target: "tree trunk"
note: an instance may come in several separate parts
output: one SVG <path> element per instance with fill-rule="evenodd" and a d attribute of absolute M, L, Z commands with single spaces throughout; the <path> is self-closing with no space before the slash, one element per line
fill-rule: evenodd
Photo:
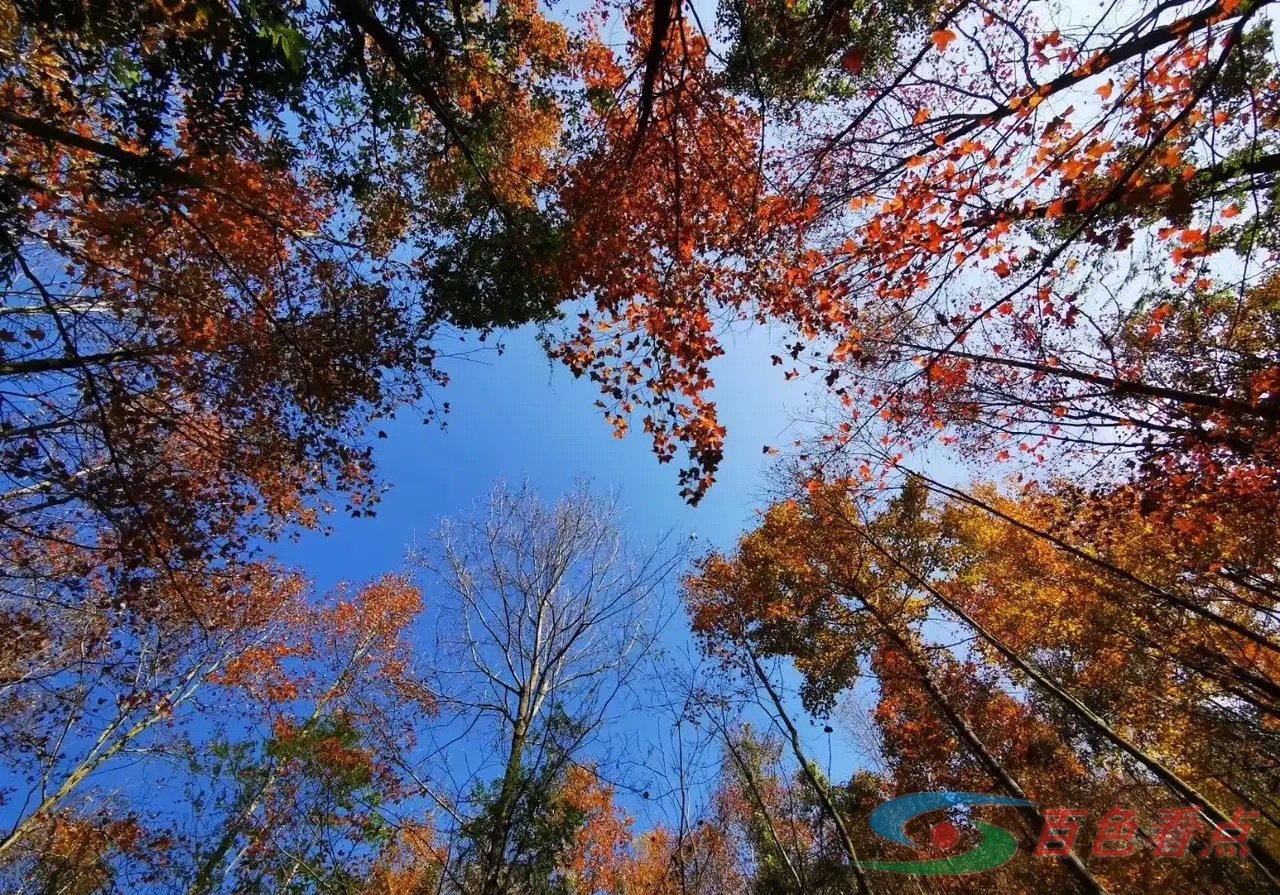
<path fill-rule="evenodd" d="M 886 635 L 898 648 L 920 677 L 922 687 L 933 700 L 955 732 L 969 747 L 982 766 L 1010 796 L 1031 801 L 1017 780 L 1000 762 L 946 697 L 933 675 L 932 669 L 918 654 L 914 647 L 860 594 L 857 598 L 879 624 Z M 1075 878 L 1080 889 L 1094 895 L 1106 895 L 1107 891 L 1075 854 L 1071 853 L 1064 858 L 1067 868 Z M 1033 835 L 1045 825 L 1045 817 L 1038 807 L 1031 806 L 1019 809 L 1032 825 Z"/>

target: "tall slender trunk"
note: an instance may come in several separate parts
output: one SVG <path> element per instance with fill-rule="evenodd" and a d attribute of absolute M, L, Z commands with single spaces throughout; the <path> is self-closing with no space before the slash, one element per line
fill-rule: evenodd
<path fill-rule="evenodd" d="M 922 687 L 931 698 L 960 739 L 967 745 L 983 767 L 1010 796 L 1030 801 L 1029 797 L 1018 781 L 990 750 L 946 696 L 937 681 L 929 664 L 921 658 L 915 647 L 861 594 L 855 596 L 906 659 L 919 676 Z M 1071 852 L 1063 859 L 1082 891 L 1099 895 L 1106 895 L 1107 891 L 1075 854 Z M 1033 833 L 1045 826 L 1045 817 L 1038 807 L 1031 806 L 1018 809 L 1032 825 Z"/>
<path fill-rule="evenodd" d="M 83 355 L 76 354 L 62 357 L 44 358 L 21 361 L 11 361 L 0 363 L 0 376 L 29 375 L 117 363 L 134 362 L 174 353 L 174 347 L 152 347 L 150 348 L 134 348 Z"/>
<path fill-rule="evenodd" d="M 246 807 L 227 822 L 217 844 L 200 863 L 195 877 L 187 891 L 189 895 L 208 895 L 223 881 L 242 855 L 244 850 L 223 867 L 227 857 L 246 830 L 249 821 L 273 793 L 279 781 L 279 766 L 273 764 Z M 346 666 L 334 682 L 317 701 L 305 725 L 313 724 L 322 716 L 355 665 L 370 650 L 371 644 L 366 642 L 357 646 Z"/>
<path fill-rule="evenodd" d="M 871 886 L 860 865 L 853 839 L 844 818 L 831 798 L 826 784 L 818 778 L 804 752 L 800 736 L 772 682 L 749 644 L 743 644 L 747 651 L 755 674 L 769 696 L 788 735 L 789 743 L 803 773 L 833 820 L 850 863 L 859 895 L 873 895 Z"/>
<path fill-rule="evenodd" d="M 776 847 L 779 855 L 794 885 L 797 895 L 804 895 L 805 884 L 781 839 L 750 766 L 735 743 L 732 736 L 728 730 L 724 730 L 724 741 L 728 752 L 743 777 L 748 792 L 763 820 L 770 838 Z"/>
<path fill-rule="evenodd" d="M 123 728 L 128 716 L 120 716 L 101 733 L 88 753 L 64 779 L 54 792 L 43 798 L 35 810 L 24 819 L 19 820 L 0 842 L 0 857 L 24 837 L 39 820 L 53 812 L 77 789 L 84 780 L 145 732 L 167 717 L 190 698 L 204 679 L 219 667 L 220 659 L 207 664 L 199 663 L 174 687 L 152 706 L 150 710 L 113 740 L 113 736 Z"/>
<path fill-rule="evenodd" d="M 1042 531 L 1007 514 L 965 491 L 941 483 L 919 472 L 899 466 L 907 475 L 916 479 L 936 493 L 957 499 L 983 510 L 1019 530 L 1042 539 L 1068 554 L 1102 568 L 1112 575 L 1137 586 L 1166 602 L 1232 632 L 1269 651 L 1280 653 L 1280 644 L 1238 622 L 1145 580 L 1089 552 L 1074 546 L 1048 532 Z"/>
<path fill-rule="evenodd" d="M 1144 397 L 1200 407 L 1241 416 L 1259 417 L 1275 422 L 1280 421 L 1280 404 L 1247 402 L 1226 397 L 1148 384 L 1140 381 L 1119 379 L 1099 373 L 1093 373 L 1001 356 L 977 354 L 961 350 L 904 342 L 902 347 L 988 364 L 1014 368 L 1052 377 L 1059 377 L 1105 387 L 1120 395 Z"/>
<path fill-rule="evenodd" d="M 898 567 L 903 570 L 942 607 L 971 629 L 975 634 L 1072 712 L 1090 728 L 1138 762 L 1170 790 L 1189 804 L 1199 807 L 1205 815 L 1216 824 L 1231 823 L 1231 818 L 1208 798 L 1161 761 L 1140 748 L 1077 699 L 1046 676 L 939 590 L 885 552 Z M 1279 888 L 1280 864 L 1261 842 L 1255 841 L 1250 845 L 1251 856 L 1275 888 Z"/>
<path fill-rule="evenodd" d="M 510 837 L 519 792 L 524 753 L 527 745 L 531 696 L 527 686 L 520 691 L 509 751 L 495 808 L 495 827 L 485 845 L 480 895 L 500 895 L 503 889 L 503 877 L 506 866 L 505 854 Z"/>

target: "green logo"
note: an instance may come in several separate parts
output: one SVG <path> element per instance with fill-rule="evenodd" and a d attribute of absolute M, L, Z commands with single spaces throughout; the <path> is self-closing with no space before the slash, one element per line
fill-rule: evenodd
<path fill-rule="evenodd" d="M 1010 860 L 1017 851 L 1016 839 L 1007 830 L 987 823 L 973 821 L 983 838 L 976 848 L 958 856 L 925 861 L 891 862 L 863 861 L 858 865 L 865 869 L 899 873 L 936 876 L 973 874 L 997 868 Z M 1031 806 L 1035 803 L 1024 800 L 973 793 L 946 791 L 942 792 L 912 794 L 882 804 L 873 812 L 869 820 L 872 830 L 882 837 L 896 843 L 919 849 L 920 845 L 905 834 L 905 825 L 919 815 L 952 807 L 994 805 Z M 954 847 L 959 841 L 959 831 L 947 820 L 934 825 L 931 834 L 932 843 L 944 850 Z"/>

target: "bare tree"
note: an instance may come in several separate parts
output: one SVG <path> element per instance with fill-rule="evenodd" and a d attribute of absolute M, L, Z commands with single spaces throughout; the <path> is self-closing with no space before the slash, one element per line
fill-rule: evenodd
<path fill-rule="evenodd" d="M 412 551 L 411 559 L 435 578 L 442 592 L 430 597 L 440 614 L 437 632 L 438 692 L 441 704 L 470 735 L 483 728 L 494 748 L 468 769 L 469 782 L 484 785 L 454 798 L 433 794 L 470 842 L 463 855 L 469 866 L 451 874 L 456 884 L 483 895 L 503 895 L 517 885 L 515 869 L 530 846 L 515 841 L 523 817 L 545 797 L 545 783 L 579 759 L 636 675 L 656 636 L 660 597 L 682 559 L 665 536 L 649 547 L 630 543 L 620 526 L 616 497 L 594 495 L 584 482 L 549 506 L 526 483 L 517 490 L 500 484 L 472 517 L 442 523 L 430 548 Z"/>

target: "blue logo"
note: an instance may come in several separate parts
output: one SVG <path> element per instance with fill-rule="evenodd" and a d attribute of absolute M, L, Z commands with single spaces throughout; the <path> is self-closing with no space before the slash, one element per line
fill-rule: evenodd
<path fill-rule="evenodd" d="M 869 818 L 871 830 L 887 840 L 918 849 L 922 847 L 906 835 L 905 825 L 916 817 L 929 812 L 960 806 L 1032 806 L 1036 804 L 1025 800 L 973 793 L 947 791 L 914 794 L 898 798 L 880 805 Z M 976 848 L 957 856 L 925 861 L 891 862 L 858 862 L 863 869 L 900 873 L 939 876 L 973 874 L 993 869 L 1007 863 L 1018 850 L 1014 836 L 1003 828 L 975 820 L 974 824 L 983 836 Z M 932 843 L 945 851 L 959 842 L 959 830 L 945 819 L 931 828 Z"/>

